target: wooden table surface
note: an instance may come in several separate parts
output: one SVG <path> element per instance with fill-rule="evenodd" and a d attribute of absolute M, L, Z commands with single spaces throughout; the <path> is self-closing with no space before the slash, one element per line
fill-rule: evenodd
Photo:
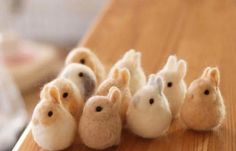
<path fill-rule="evenodd" d="M 187 84 L 200 75 L 206 66 L 218 66 L 221 72 L 221 90 L 225 100 L 226 110 L 227 111 L 226 118 L 222 127 L 216 131 L 210 132 L 197 132 L 186 130 L 183 128 L 181 123 L 177 120 L 172 124 L 170 131 L 166 136 L 158 139 L 148 140 L 137 137 L 127 131 L 123 132 L 121 144 L 117 147 L 114 147 L 108 150 L 137 151 L 141 151 L 145 150 L 152 151 L 164 150 L 187 151 L 236 151 L 236 91 L 236 54 L 236 1 L 230 0 L 138 0 L 112 0 L 109 4 L 102 12 L 100 16 L 80 44 L 93 49 L 105 64 L 109 67 L 127 50 L 131 48 L 135 48 L 143 53 L 142 62 L 147 75 L 160 69 L 164 64 L 167 58 L 171 54 L 175 54 L 180 58 L 185 59 L 188 63 L 188 71 L 186 79 Z M 41 150 L 33 140 L 29 126 L 15 147 L 15 150 L 28 151 L 26 150 L 35 151 Z M 66 150 L 76 151 L 91 150 L 83 145 L 76 143 Z"/>

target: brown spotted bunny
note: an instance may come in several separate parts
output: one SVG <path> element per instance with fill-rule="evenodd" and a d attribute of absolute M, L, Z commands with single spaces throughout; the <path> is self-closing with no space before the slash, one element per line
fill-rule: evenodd
<path fill-rule="evenodd" d="M 48 91 L 52 97 L 51 96 L 48 100 L 43 99 L 38 103 L 34 110 L 32 117 L 32 123 L 31 128 L 34 141 L 41 147 L 44 149 L 49 150 L 60 150 L 64 149 L 68 147 L 72 144 L 74 140 L 76 135 L 77 123 L 75 119 L 68 110 L 65 109 L 62 104 L 58 102 L 60 95 L 58 92 L 57 88 L 53 87 L 52 87 L 48 89 Z"/>

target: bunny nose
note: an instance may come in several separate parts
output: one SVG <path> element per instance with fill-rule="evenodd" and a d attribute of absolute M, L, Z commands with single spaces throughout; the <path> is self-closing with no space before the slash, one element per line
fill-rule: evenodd
<path fill-rule="evenodd" d="M 48 117 L 49 117 L 53 116 L 53 112 L 51 111 L 48 112 Z"/>

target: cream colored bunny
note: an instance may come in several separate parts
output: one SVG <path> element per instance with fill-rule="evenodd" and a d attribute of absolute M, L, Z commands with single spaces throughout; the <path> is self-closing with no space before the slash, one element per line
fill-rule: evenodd
<path fill-rule="evenodd" d="M 90 49 L 82 47 L 78 47 L 78 48 L 73 49 L 68 55 L 65 62 L 66 65 L 73 63 L 78 63 L 83 64 L 91 68 L 95 74 L 97 79 L 98 84 L 102 82 L 104 79 L 106 75 L 105 67 L 104 66 L 99 59 L 95 54 L 95 53 L 90 50 Z"/>
<path fill-rule="evenodd" d="M 120 90 L 116 87 L 112 87 L 109 92 L 108 96 L 94 96 L 89 99 L 86 103 L 84 108 L 80 122 L 79 130 L 82 141 L 85 145 L 91 148 L 96 149 L 105 149 L 114 145 L 118 145 L 120 141 L 120 140 L 122 125 L 119 113 L 119 109 L 121 98 Z"/>
<path fill-rule="evenodd" d="M 40 96 L 42 96 L 39 98 L 46 100 L 50 100 L 52 96 L 51 96 L 50 92 L 51 88 L 56 88 L 56 89 L 58 92 L 59 96 L 58 100 L 72 115 L 76 118 L 81 115 L 83 109 L 84 101 L 81 95 L 79 90 L 77 88 L 74 83 L 67 79 L 63 78 L 57 78 L 44 86 L 41 92 Z"/>
<path fill-rule="evenodd" d="M 130 102 L 132 96 L 129 88 L 130 76 L 129 72 L 126 68 L 118 69 L 120 68 L 115 68 L 113 73 L 111 77 L 109 77 L 101 83 L 97 89 L 96 95 L 100 95 L 104 96 L 108 95 L 109 91 L 112 86 L 115 86 L 120 89 L 121 93 L 121 102 L 120 113 L 123 124 L 125 124 L 126 118 L 126 114 L 129 102 Z"/>
<path fill-rule="evenodd" d="M 130 79 L 130 90 L 132 95 L 140 88 L 144 85 L 145 85 L 146 81 L 146 77 L 141 65 L 141 53 L 136 51 L 132 49 L 130 50 L 124 54 L 123 58 L 118 61 L 111 69 L 109 75 L 110 76 L 111 76 L 115 69 L 118 68 L 124 68 L 124 67 L 128 69 L 130 73 L 131 78 Z"/>
<path fill-rule="evenodd" d="M 222 124 L 223 120 L 225 117 L 225 108 L 224 101 L 219 88 L 220 78 L 220 76 L 218 68 L 213 68 L 207 67 L 204 71 L 201 77 L 193 81 L 189 87 L 187 93 L 186 98 L 183 105 L 181 109 L 181 118 L 182 120 L 189 129 L 198 130 L 210 130 L 214 129 L 218 127 Z"/>
<path fill-rule="evenodd" d="M 174 119 L 178 117 L 180 108 L 184 100 L 187 89 L 186 86 L 184 79 L 186 75 L 187 69 L 187 65 L 185 61 L 183 60 L 181 60 L 177 61 L 177 58 L 174 56 L 169 56 L 168 60 L 166 64 L 163 69 L 158 72 L 157 75 L 161 76 L 163 79 L 165 84 L 164 89 L 164 94 L 166 95 L 167 99 L 169 102 L 170 108 Z"/>
<path fill-rule="evenodd" d="M 85 101 L 91 96 L 92 96 L 95 91 L 97 83 L 96 77 L 93 71 L 88 67 L 81 64 L 72 63 L 65 67 L 64 69 L 59 76 L 60 77 L 66 78 L 70 80 L 76 85 L 78 89 L 81 93 L 83 98 Z"/>
<path fill-rule="evenodd" d="M 31 126 L 33 138 L 38 145 L 44 149 L 49 150 L 60 150 L 64 149 L 68 147 L 72 144 L 74 140 L 76 135 L 77 123 L 75 119 L 68 110 L 67 110 L 58 102 L 59 94 L 56 88 L 50 88 L 49 92 L 50 92 L 51 97 L 52 95 L 51 100 L 41 100 L 34 110 L 32 117 L 32 128 Z"/>
<path fill-rule="evenodd" d="M 171 123 L 172 117 L 168 102 L 163 91 L 164 87 L 163 82 L 161 78 L 155 75 L 151 75 L 149 79 L 147 84 L 139 90 L 136 93 L 133 97 L 132 101 L 129 106 L 127 113 L 127 121 L 129 129 L 134 133 L 139 136 L 146 138 L 155 138 L 160 136 L 166 133 Z"/>

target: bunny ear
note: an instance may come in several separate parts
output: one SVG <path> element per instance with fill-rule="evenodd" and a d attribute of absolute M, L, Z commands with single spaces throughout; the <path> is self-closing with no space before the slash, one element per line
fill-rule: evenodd
<path fill-rule="evenodd" d="M 40 99 L 46 98 L 48 95 L 48 91 L 49 93 L 48 89 L 49 89 L 48 85 L 45 85 L 42 89 L 40 93 Z"/>
<path fill-rule="evenodd" d="M 162 78 L 159 76 L 157 76 L 156 79 L 156 83 L 159 95 L 160 93 L 160 96 L 163 92 L 164 86 Z"/>
<path fill-rule="evenodd" d="M 112 78 L 114 79 L 118 79 L 119 77 L 119 72 L 120 72 L 118 67 L 115 67 L 113 71 L 112 72 Z"/>
<path fill-rule="evenodd" d="M 150 85 L 155 85 L 156 83 L 155 84 L 156 75 L 154 74 L 153 74 L 149 75 L 149 76 L 147 84 Z"/>
<path fill-rule="evenodd" d="M 210 77 L 210 79 L 216 83 L 216 86 L 219 86 L 220 80 L 220 73 L 218 68 L 216 67 L 212 68 L 211 69 L 208 73 L 208 77 Z"/>
<path fill-rule="evenodd" d="M 48 88 L 49 93 L 50 95 L 53 99 L 53 101 L 55 101 L 57 103 L 61 102 L 60 101 L 60 96 L 58 88 L 54 86 L 52 86 Z"/>
<path fill-rule="evenodd" d="M 212 67 L 206 67 L 204 70 L 202 75 L 200 76 L 203 78 L 207 76 L 211 68 Z"/>
<path fill-rule="evenodd" d="M 116 87 L 114 86 L 110 88 L 109 91 L 108 97 L 111 103 L 113 104 L 117 104 L 118 103 L 119 105 L 121 98 L 121 93 L 119 89 Z"/>
<path fill-rule="evenodd" d="M 178 63 L 177 67 L 177 71 L 180 78 L 183 79 L 186 75 L 187 69 L 187 65 L 186 61 L 182 60 L 181 59 Z"/>
<path fill-rule="evenodd" d="M 120 76 L 121 76 L 122 83 L 127 86 L 129 85 L 130 79 L 130 73 L 128 69 L 126 68 L 122 68 Z"/>
<path fill-rule="evenodd" d="M 133 49 L 131 49 L 125 53 L 123 58 L 124 60 L 128 60 L 135 54 L 135 50 Z"/>
<path fill-rule="evenodd" d="M 165 64 L 164 68 L 169 69 L 175 68 L 175 67 L 177 63 L 177 59 L 175 55 L 170 55 L 168 58 L 166 65 Z"/>
<path fill-rule="evenodd" d="M 141 62 L 141 52 L 136 52 L 133 59 L 134 59 L 134 62 L 136 66 L 140 66 Z"/>

